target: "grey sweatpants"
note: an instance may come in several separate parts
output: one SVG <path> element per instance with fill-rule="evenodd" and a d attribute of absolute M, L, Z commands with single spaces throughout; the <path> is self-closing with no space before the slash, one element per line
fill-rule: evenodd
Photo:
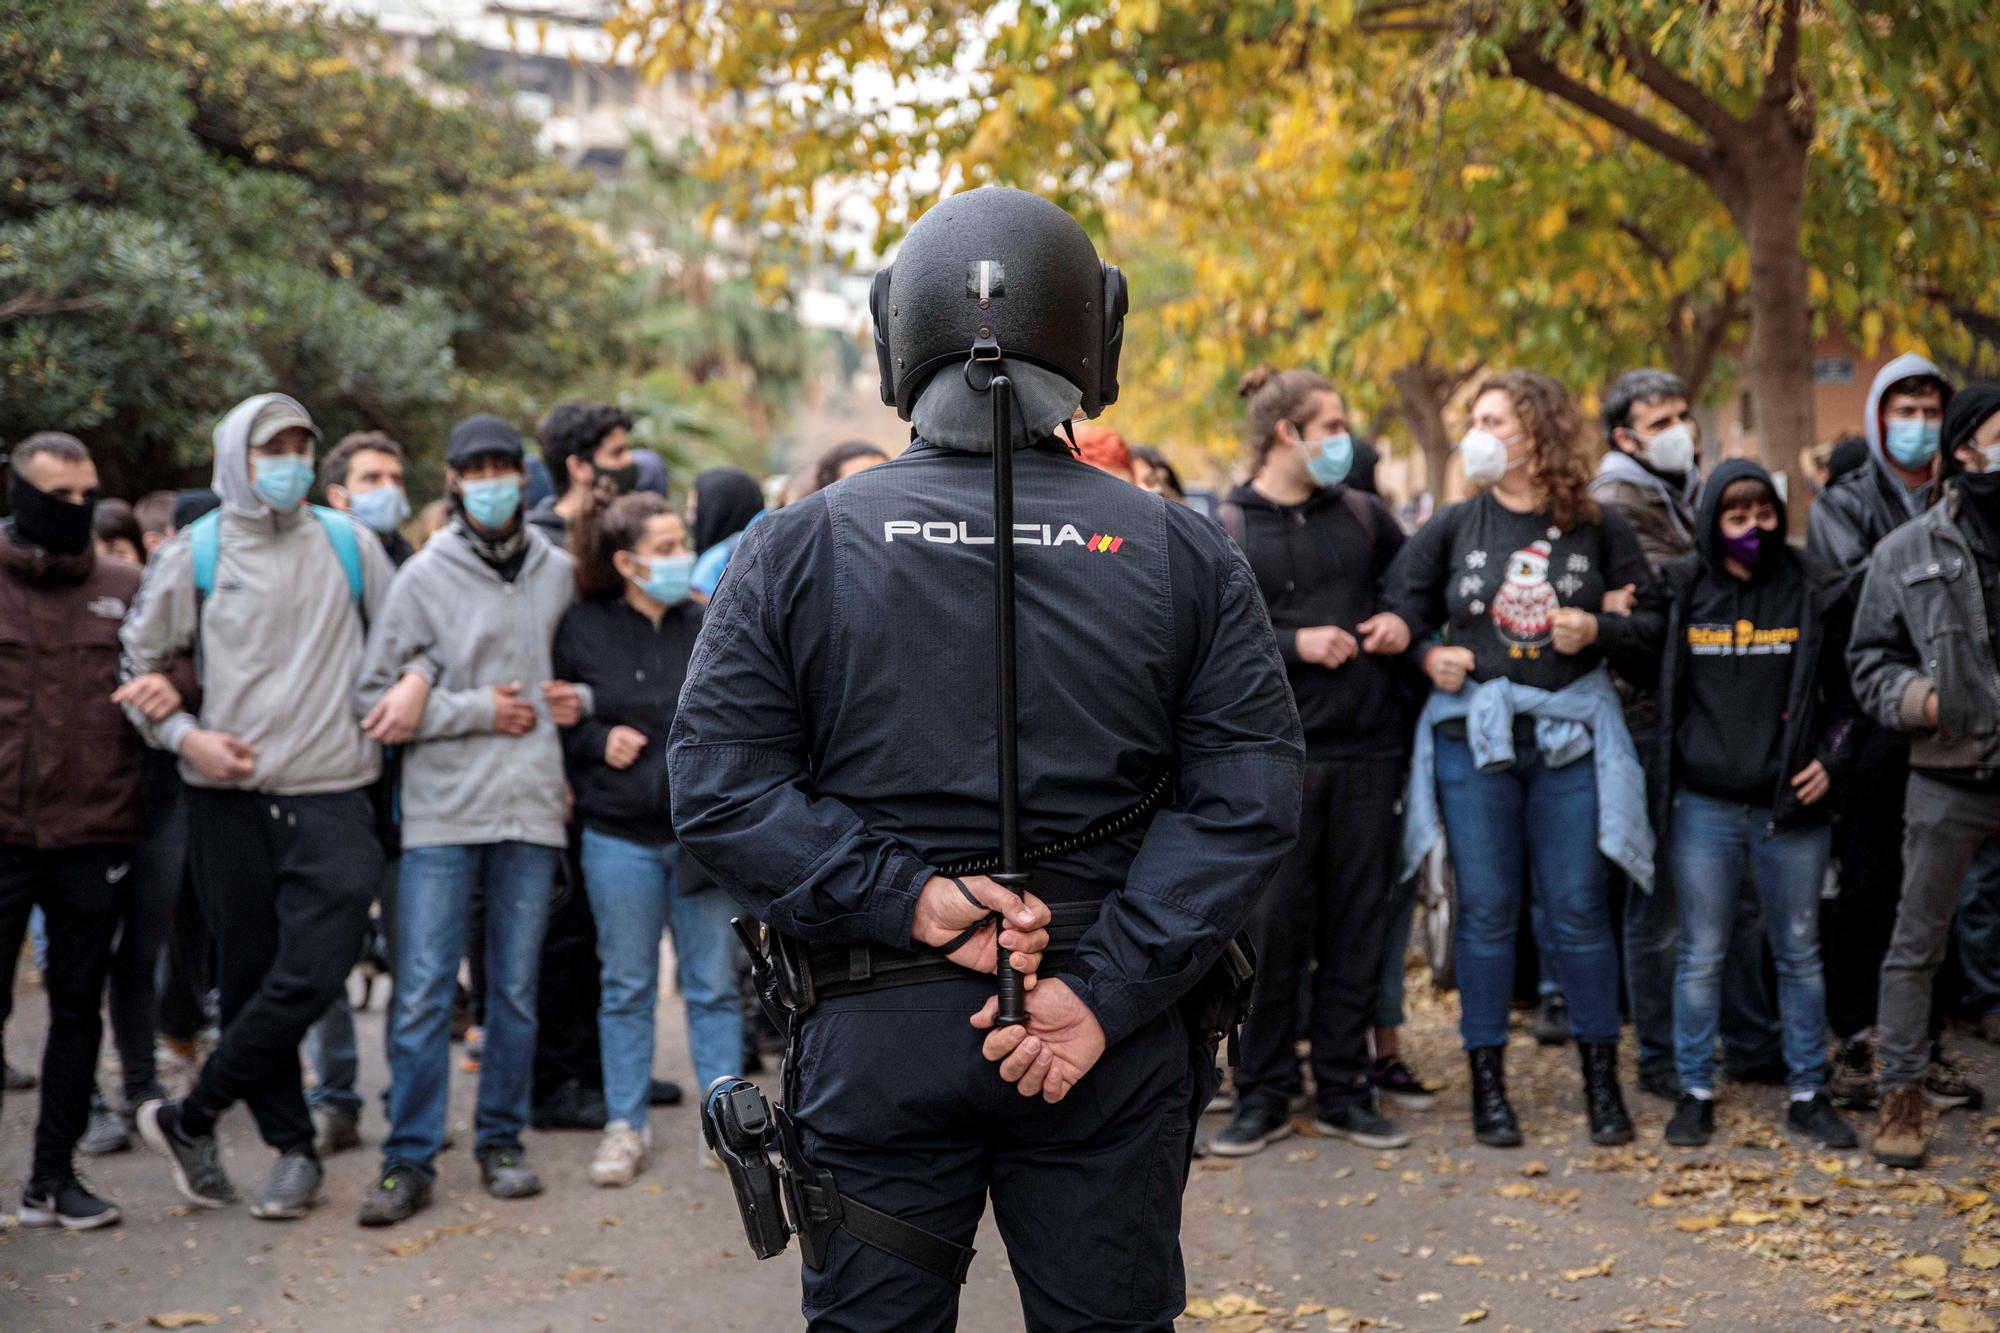
<path fill-rule="evenodd" d="M 1925 1074 L 1930 1046 L 1928 1021 L 1935 975 L 1945 956 L 1955 912 L 1967 871 L 1985 840 L 2000 834 L 2000 798 L 1995 792 L 1941 782 L 1913 770 L 1908 782 L 1905 816 L 1903 888 L 1894 930 L 1880 975 L 1877 1044 L 1880 1086 L 1886 1091 L 1915 1085 Z"/>

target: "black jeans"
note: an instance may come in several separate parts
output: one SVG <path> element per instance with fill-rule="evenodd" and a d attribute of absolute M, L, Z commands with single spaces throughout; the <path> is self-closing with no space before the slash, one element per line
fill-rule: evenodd
<path fill-rule="evenodd" d="M 1282 1106 L 1303 1087 L 1294 1039 L 1302 1029 L 1308 1034 L 1318 1103 L 1328 1113 L 1370 1098 L 1368 1041 L 1379 980 L 1393 870 L 1402 763 L 1394 758 L 1306 763 L 1300 837 L 1260 899 L 1250 925 L 1257 955 L 1254 989 L 1235 1078 L 1241 1105 Z M 1301 978 L 1311 966 L 1309 1022 L 1299 1023 Z"/>
<path fill-rule="evenodd" d="M 298 796 L 192 789 L 193 862 L 215 934 L 222 1033 L 189 1098 L 214 1116 L 240 1100 L 248 1105 L 265 1142 L 281 1152 L 310 1147 L 314 1131 L 302 1090 L 299 1044 L 343 986 L 360 950 L 383 861 L 367 792 Z"/>
<path fill-rule="evenodd" d="M 1863 723 L 1867 733 L 1853 768 L 1856 779 L 1836 786 L 1833 795 L 1838 811 L 1834 850 L 1840 865 L 1838 897 L 1822 906 L 1822 942 L 1829 1028 L 1834 1039 L 1844 1041 L 1876 1023 L 1879 984 L 1885 955 L 1894 932 L 1903 882 L 1904 806 L 1909 773 L 1907 743 L 1881 729 Z"/>
<path fill-rule="evenodd" d="M 542 949 L 537 1028 L 532 1083 L 534 1104 L 540 1106 L 568 1084 L 599 1092 L 604 1086 L 599 1028 L 600 972 L 594 915 L 583 887 L 578 850 L 580 834 L 573 832 L 572 845 L 562 858 L 557 896 L 552 906 Z"/>
<path fill-rule="evenodd" d="M 824 1001 L 805 1019 L 799 1042 L 798 1118 L 804 1152 L 814 1165 L 830 1171 L 840 1192 L 964 1246 L 972 1243 L 989 1194 L 1029 1333 L 1171 1329 L 1185 1302 L 1184 1268 L 1178 1242 L 1196 1099 L 1196 1059 L 1179 1014 L 1169 1009 L 1109 1049 L 1060 1104 L 1021 1096 L 984 1057 L 967 1018 L 993 994 L 990 978 L 966 978 L 886 989 Z M 955 1328 L 961 1288 L 841 1232 L 831 1235 L 824 1267 L 804 1270 L 804 1311 L 811 1333 L 934 1333 Z M 983 1255 L 976 1263 L 991 1272 L 997 1259 Z"/>
<path fill-rule="evenodd" d="M 47 926 L 48 952 L 44 984 L 50 1007 L 50 1022 L 41 1068 L 41 1112 L 35 1133 L 32 1181 L 62 1180 L 72 1174 L 73 1150 L 87 1123 L 102 1027 L 100 1004 L 119 920 L 120 890 L 132 872 L 132 848 L 120 845 L 100 845 L 55 851 L 0 846 L 0 940 L 18 940 L 32 906 L 41 906 Z"/>
<path fill-rule="evenodd" d="M 121 886 L 120 924 L 109 976 L 108 1008 L 114 1044 L 118 1053 L 125 1101 L 129 1106 L 153 1092 L 157 1083 L 155 1041 L 160 1025 L 160 962 L 186 878 L 189 849 L 185 791 L 171 755 L 149 749 L 145 756 L 146 834 L 133 853 L 133 871 Z"/>

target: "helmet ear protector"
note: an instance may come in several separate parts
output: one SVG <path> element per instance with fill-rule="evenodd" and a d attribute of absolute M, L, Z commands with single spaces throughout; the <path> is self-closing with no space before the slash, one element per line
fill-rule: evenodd
<path fill-rule="evenodd" d="M 886 264 L 868 285 L 868 314 L 872 328 L 882 401 L 908 420 L 911 405 L 934 373 L 959 360 L 957 355 L 937 357 L 911 370 L 905 365 L 900 376 L 888 334 L 888 320 L 897 316 L 890 303 L 890 288 L 897 266 Z M 1097 264 L 1102 276 L 1102 294 L 1098 308 L 1098 357 L 1096 361 L 1096 384 L 1082 384 L 1085 411 L 1094 416 L 1118 400 L 1118 356 L 1124 352 L 1124 321 L 1132 303 L 1124 274 L 1113 264 Z M 1037 356 L 1009 348 L 999 348 L 1003 355 L 1044 365 Z M 1056 366 L 1043 366 L 1067 377 L 1071 373 Z M 963 356 L 973 356 L 970 343 Z"/>

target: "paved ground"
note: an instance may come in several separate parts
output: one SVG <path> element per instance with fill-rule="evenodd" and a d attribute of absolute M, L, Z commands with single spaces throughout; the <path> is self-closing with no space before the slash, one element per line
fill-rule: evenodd
<path fill-rule="evenodd" d="M 1192 1303 L 1181 1328 L 1212 1333 L 1289 1329 L 1519 1330 L 1893 1328 L 1993 1329 L 2000 1303 L 2000 1222 L 1986 1194 L 2000 1195 L 2000 1118 L 1958 1112 L 1948 1116 L 1932 1170 L 1882 1173 L 1858 1153 L 1839 1160 L 1794 1149 L 1776 1131 L 1780 1090 L 1731 1088 L 1715 1150 L 1689 1153 L 1660 1145 L 1665 1105 L 1635 1096 L 1642 1137 L 1632 1149 L 1596 1151 L 1583 1135 L 1573 1054 L 1515 1040 L 1513 1077 L 1530 1144 L 1505 1153 L 1471 1145 L 1448 1004 L 1431 1004 L 1414 1015 L 1410 1043 L 1419 1067 L 1451 1084 L 1436 1110 L 1407 1117 L 1418 1137 L 1411 1149 L 1384 1155 L 1300 1136 L 1247 1161 L 1200 1163 L 1188 1195 L 1185 1239 Z M 659 1152 L 651 1172 L 626 1191 L 594 1190 L 585 1178 L 594 1135 L 534 1134 L 529 1150 L 551 1185 L 542 1199 L 501 1205 L 479 1193 L 467 1146 L 445 1162 L 439 1204 L 417 1222 L 390 1233 L 359 1231 L 351 1216 L 375 1162 L 369 1150 L 335 1159 L 326 1207 L 302 1224 L 260 1224 L 240 1209 L 194 1216 L 178 1204 L 161 1162 L 140 1151 L 91 1164 L 90 1178 L 127 1210 L 123 1227 L 87 1235 L 0 1230 L 0 1330 L 142 1329 L 154 1315 L 201 1314 L 227 1329 L 374 1329 L 395 1326 L 504 1333 L 595 1328 L 774 1330 L 798 1327 L 794 1270 L 783 1260 L 758 1265 L 749 1257 L 722 1177 L 694 1169 L 695 1115 L 685 1107 L 654 1113 Z M 965 1296 L 963 1328 L 996 1331 L 1021 1327 L 1003 1252 L 989 1226 Z M 16 1203 L 31 1129 L 30 1099 L 15 1097 L 0 1120 L 0 1208 Z M 258 1185 L 269 1162 L 240 1110 L 224 1120 L 228 1165 L 243 1188 Z M 41 1000 L 23 983 L 9 1046 L 18 1059 L 40 1045 Z M 664 1005 L 662 1072 L 687 1077 L 677 1004 Z M 1958 1043 L 1989 1085 L 2000 1091 L 2000 1053 L 1967 1038 Z M 453 1112 L 461 1145 L 469 1145 L 469 1076 L 459 1076 Z M 379 1052 L 380 1012 L 364 1015 L 365 1048 Z M 382 1086 L 379 1058 L 366 1072 L 369 1089 Z M 372 1146 L 382 1127 L 372 1115 L 364 1131 Z"/>

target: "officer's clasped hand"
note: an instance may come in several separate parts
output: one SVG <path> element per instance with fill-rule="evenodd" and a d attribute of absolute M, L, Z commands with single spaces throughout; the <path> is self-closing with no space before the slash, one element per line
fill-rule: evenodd
<path fill-rule="evenodd" d="M 1049 908 L 1032 894 L 1020 895 L 985 876 L 968 876 L 960 880 L 936 875 L 927 881 L 919 897 L 910 929 L 912 942 L 937 948 L 948 944 L 971 928 L 982 925 L 997 911 L 1004 921 L 996 946 L 995 931 L 987 924 L 946 955 L 950 961 L 974 971 L 995 973 L 998 947 L 1010 949 L 1012 965 L 1031 989 L 1048 941 Z"/>
<path fill-rule="evenodd" d="M 1094 1066 L 1106 1048 L 1105 1034 L 1094 1014 L 1058 975 L 1026 994 L 1027 1023 L 996 1029 L 997 997 L 989 1000 L 970 1020 L 973 1027 L 987 1032 L 981 1053 L 998 1064 L 1001 1078 L 1016 1085 L 1023 1097 L 1039 1095 L 1049 1103 L 1059 1102 Z"/>

